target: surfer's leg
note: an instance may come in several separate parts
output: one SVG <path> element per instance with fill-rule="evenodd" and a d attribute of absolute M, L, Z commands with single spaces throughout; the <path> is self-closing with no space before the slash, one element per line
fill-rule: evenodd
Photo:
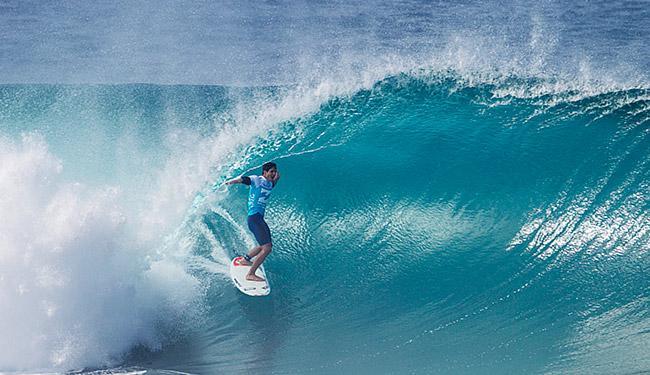
<path fill-rule="evenodd" d="M 262 246 L 257 246 L 253 248 L 247 253 L 247 254 L 240 262 L 240 264 L 247 266 L 253 265 L 251 261 L 252 259 L 253 258 L 259 254 L 262 249 Z"/>
<path fill-rule="evenodd" d="M 249 258 L 253 258 L 259 254 L 262 249 L 262 246 L 256 246 L 250 250 L 248 254 Z"/>
<path fill-rule="evenodd" d="M 246 277 L 247 280 L 254 281 L 264 281 L 264 279 L 256 275 L 255 272 L 264 261 L 265 259 L 272 250 L 272 243 L 268 243 L 261 246 L 260 247 L 259 255 L 255 259 Z"/>
<path fill-rule="evenodd" d="M 262 281 L 263 279 L 256 276 L 255 272 L 270 252 L 272 247 L 270 230 L 262 215 L 258 214 L 248 216 L 248 226 L 251 231 L 260 245 L 254 248 L 249 251 L 247 261 L 241 263 L 245 265 L 250 265 L 250 259 L 256 257 L 252 264 L 252 267 L 247 277 L 248 280 Z"/>

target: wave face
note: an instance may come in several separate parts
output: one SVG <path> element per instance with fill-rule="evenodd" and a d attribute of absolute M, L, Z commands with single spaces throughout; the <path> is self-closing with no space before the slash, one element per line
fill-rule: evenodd
<path fill-rule="evenodd" d="M 242 88 L 139 85 L 96 86 L 12 85 L 0 88 L 2 135 L 0 158 L 0 241 L 0 330 L 0 369 L 20 372 L 104 368 L 116 373 L 145 369 L 149 373 L 167 373 L 164 369 L 195 373 L 624 373 L 650 370 L 647 348 L 650 344 L 650 255 L 650 164 L 650 93 L 647 88 L 589 90 L 542 79 L 466 77 L 452 72 L 420 71 L 390 75 L 367 86 L 334 95 L 292 87 Z M 266 213 L 274 237 L 274 251 L 265 264 L 273 290 L 269 298 L 246 298 L 231 285 L 227 275 L 228 259 L 254 243 L 245 226 L 245 187 L 218 188 L 227 177 L 258 172 L 261 162 L 275 159 L 283 175 Z"/>
<path fill-rule="evenodd" d="M 305 132 L 251 163 L 275 158 L 284 174 L 268 213 L 277 248 L 266 265 L 275 291 L 267 302 L 245 299 L 226 287 L 208 299 L 218 312 L 236 310 L 234 314 L 214 319 L 217 340 L 206 351 L 211 359 L 233 358 L 221 364 L 227 371 L 391 373 L 500 373 L 505 372 L 548 373 L 583 372 L 621 373 L 649 369 L 642 350 L 648 345 L 648 306 L 649 193 L 648 90 L 627 90 L 588 95 L 572 92 L 539 93 L 543 83 L 517 80 L 493 84 L 471 85 L 457 77 L 398 75 L 344 99 L 331 100 L 312 115 L 285 125 L 285 135 Z M 208 229 L 204 242 L 227 243 L 224 248 L 242 251 L 244 247 L 228 240 L 242 231 L 245 188 L 231 191 L 202 219 Z"/>

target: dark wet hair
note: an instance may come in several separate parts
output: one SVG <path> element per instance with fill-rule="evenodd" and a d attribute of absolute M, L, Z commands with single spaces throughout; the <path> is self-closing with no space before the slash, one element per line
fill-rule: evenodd
<path fill-rule="evenodd" d="M 277 170 L 277 165 L 273 162 L 265 162 L 262 167 L 262 171 L 265 172 L 272 169 L 272 168 L 276 168 Z"/>

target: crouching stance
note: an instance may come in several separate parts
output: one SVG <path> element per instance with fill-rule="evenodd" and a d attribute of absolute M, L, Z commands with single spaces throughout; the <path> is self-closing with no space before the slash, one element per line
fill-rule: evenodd
<path fill-rule="evenodd" d="M 264 219 L 265 208 L 272 190 L 275 186 L 280 177 L 276 164 L 272 162 L 267 162 L 262 167 L 262 176 L 242 176 L 226 182 L 225 185 L 232 185 L 237 183 L 241 183 L 250 186 L 248 201 L 248 216 L 247 220 L 249 228 L 257 240 L 258 246 L 251 249 L 241 262 L 244 265 L 251 266 L 251 267 L 245 279 L 252 281 L 264 281 L 264 279 L 254 274 L 272 250 L 272 242 L 270 230 Z"/>

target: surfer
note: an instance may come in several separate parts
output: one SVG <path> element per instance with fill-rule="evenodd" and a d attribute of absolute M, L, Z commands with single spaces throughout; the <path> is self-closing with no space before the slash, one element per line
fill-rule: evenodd
<path fill-rule="evenodd" d="M 252 176 L 242 176 L 228 181 L 224 184 L 229 185 L 240 183 L 250 186 L 248 201 L 248 216 L 247 220 L 248 226 L 258 242 L 258 246 L 253 248 L 245 255 L 241 261 L 241 265 L 251 266 L 246 278 L 248 281 L 257 281 L 261 282 L 265 280 L 255 274 L 256 271 L 271 251 L 272 249 L 272 243 L 270 230 L 264 219 L 265 208 L 271 192 L 280 178 L 280 174 L 277 169 L 277 165 L 272 162 L 268 162 L 262 165 L 262 176 L 250 175 Z"/>

